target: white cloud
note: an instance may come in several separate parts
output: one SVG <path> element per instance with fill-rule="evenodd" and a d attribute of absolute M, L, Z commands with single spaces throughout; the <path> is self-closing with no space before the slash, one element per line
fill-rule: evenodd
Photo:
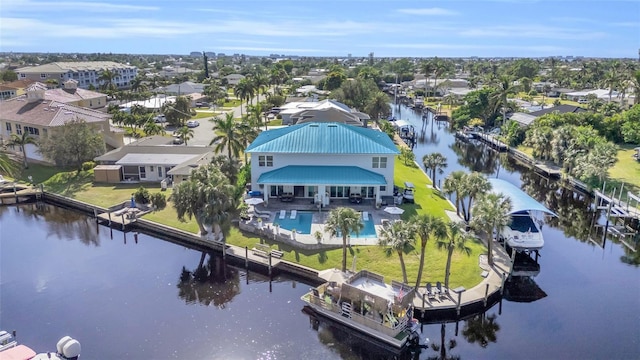
<path fill-rule="evenodd" d="M 85 1 L 42 1 L 20 0 L 11 0 L 2 4 L 3 12 L 10 11 L 32 11 L 36 10 L 41 11 L 66 11 L 71 10 L 75 12 L 107 12 L 130 11 L 155 11 L 160 9 L 156 6 L 148 6 L 121 4 L 105 2 Z"/>
<path fill-rule="evenodd" d="M 397 12 L 405 14 L 416 15 L 436 15 L 445 16 L 458 15 L 458 12 L 442 8 L 406 8 L 402 9 L 398 9 Z"/>

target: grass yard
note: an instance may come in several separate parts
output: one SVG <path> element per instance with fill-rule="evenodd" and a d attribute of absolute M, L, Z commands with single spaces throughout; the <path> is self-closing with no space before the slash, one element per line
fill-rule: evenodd
<path fill-rule="evenodd" d="M 240 106 L 241 102 L 241 100 L 237 99 L 230 99 L 229 101 L 225 101 L 223 104 L 223 107 L 227 108 L 231 108 L 235 107 Z"/>
<path fill-rule="evenodd" d="M 403 204 L 399 206 L 406 211 L 401 217 L 406 220 L 417 214 L 430 214 L 446 218 L 445 210 L 455 210 L 440 191 L 426 186 L 431 185 L 431 181 L 423 171 L 417 167 L 415 163 L 408 166 L 402 160 L 398 159 L 395 163 L 394 174 L 394 184 L 400 188 L 404 188 L 404 181 L 412 182 L 416 188 L 414 195 L 415 200 L 415 204 Z"/>

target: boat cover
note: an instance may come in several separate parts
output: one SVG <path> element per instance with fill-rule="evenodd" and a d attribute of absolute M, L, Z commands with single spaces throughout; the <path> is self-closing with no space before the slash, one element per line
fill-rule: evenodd
<path fill-rule="evenodd" d="M 556 214 L 514 185 L 504 180 L 495 178 L 491 178 L 487 180 L 492 184 L 492 193 L 501 193 L 510 198 L 512 203 L 512 210 L 509 214 L 525 211 L 540 211 L 554 216 L 558 216 Z"/>

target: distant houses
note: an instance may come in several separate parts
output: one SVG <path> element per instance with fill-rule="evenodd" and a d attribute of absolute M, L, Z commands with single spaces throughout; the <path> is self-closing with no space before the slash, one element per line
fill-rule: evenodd
<path fill-rule="evenodd" d="M 283 125 L 289 125 L 306 123 L 311 122 L 335 122 L 358 126 L 364 126 L 366 121 L 370 119 L 369 115 L 350 108 L 344 104 L 334 100 L 327 99 L 318 102 L 314 101 L 294 102 L 290 102 L 282 106 L 279 114 L 282 118 Z"/>
<path fill-rule="evenodd" d="M 577 113 L 586 112 L 587 110 L 577 106 L 564 104 L 555 106 L 528 113 L 518 112 L 512 114 L 509 119 L 516 122 L 520 125 L 525 127 L 530 125 L 534 120 L 546 114 L 553 113 L 558 113 L 562 114 L 567 113 Z"/>

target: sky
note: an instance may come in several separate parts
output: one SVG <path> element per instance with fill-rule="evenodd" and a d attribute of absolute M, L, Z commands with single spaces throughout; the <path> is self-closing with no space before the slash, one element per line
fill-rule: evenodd
<path fill-rule="evenodd" d="M 390 0 L 282 0 L 96 0 L 0 0 L 0 52 L 10 52 L 176 54 L 187 54 L 194 50 L 230 54 L 267 55 L 272 53 L 305 56 L 366 56 L 372 51 L 376 57 L 536 57 L 559 56 L 612 57 L 637 58 L 640 45 L 640 0 L 584 0 L 578 1 L 556 0 L 416 0 L 412 1 Z"/>

